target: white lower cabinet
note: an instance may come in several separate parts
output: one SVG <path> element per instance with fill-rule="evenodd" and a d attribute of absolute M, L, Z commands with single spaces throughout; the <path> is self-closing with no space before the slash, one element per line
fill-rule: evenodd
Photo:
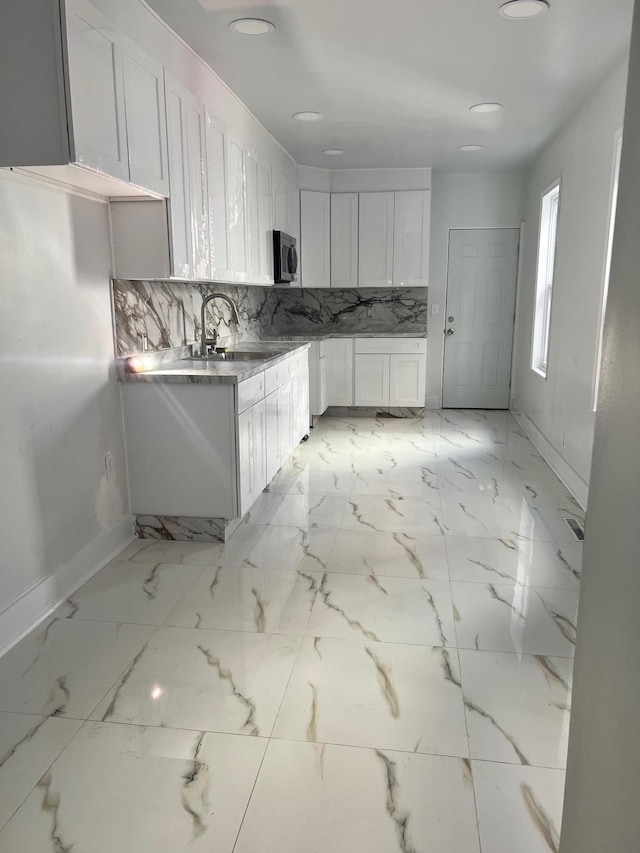
<path fill-rule="evenodd" d="M 273 367 L 237 384 L 178 384 L 155 382 L 121 382 L 131 497 L 131 511 L 137 515 L 157 515 L 231 519 L 244 516 L 308 430 L 309 410 L 307 352 L 293 353 Z"/>
<path fill-rule="evenodd" d="M 244 515 L 248 511 L 267 484 L 266 471 L 266 460 L 265 401 L 263 399 L 238 416 L 237 432 L 239 453 L 240 515 Z"/>
<path fill-rule="evenodd" d="M 353 370 L 354 342 L 352 338 L 334 338 L 326 341 L 326 368 L 327 390 L 327 406 L 353 406 Z"/>
<path fill-rule="evenodd" d="M 317 341 L 311 343 L 308 351 L 309 361 L 309 414 L 312 416 L 321 416 L 325 411 L 327 407 L 327 378 L 326 341 Z"/>
<path fill-rule="evenodd" d="M 390 367 L 389 356 L 384 354 L 356 354 L 355 359 L 354 402 L 355 406 L 365 406 L 376 405 L 389 406 L 390 390 L 389 385 Z"/>
<path fill-rule="evenodd" d="M 416 354 L 393 354 L 389 356 L 390 363 L 389 407 L 420 407 L 425 405 L 426 365 L 426 355 L 422 353 Z"/>

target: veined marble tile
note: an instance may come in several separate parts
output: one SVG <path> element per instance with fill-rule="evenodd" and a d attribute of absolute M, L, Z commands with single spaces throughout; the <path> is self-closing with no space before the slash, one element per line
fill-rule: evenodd
<path fill-rule="evenodd" d="M 461 581 L 493 583 L 516 583 L 524 585 L 578 589 L 581 575 L 582 546 L 577 543 L 570 544 L 535 541 L 445 536 L 450 576 L 452 580 Z"/>
<path fill-rule="evenodd" d="M 266 739 L 237 737 L 228 735 L 87 722 L 51 768 L 44 775 L 0 835 L 0 849 L 5 853 L 46 853 L 76 850 L 97 853 L 156 851 L 160 853 L 208 853 L 212 850 L 231 853 L 267 743 Z"/>
<path fill-rule="evenodd" d="M 534 477 L 522 476 L 518 473 L 506 472 L 501 485 L 501 490 L 504 500 L 514 504 L 518 502 L 525 502 L 530 508 L 547 508 L 566 511 L 570 515 L 576 514 L 583 516 L 582 508 L 548 467 L 544 477 L 539 473 Z"/>
<path fill-rule="evenodd" d="M 100 699 L 142 649 L 155 629 L 150 626 L 52 618 L 47 620 L 0 659 L 0 710 L 43 715 L 85 719 Z"/>
<path fill-rule="evenodd" d="M 133 560 L 138 553 L 153 544 L 148 540 L 136 539 L 121 551 L 117 558 L 117 559 L 122 561 Z"/>
<path fill-rule="evenodd" d="M 379 576 L 372 572 L 368 574 L 323 574 L 310 618 L 304 633 L 309 636 L 362 639 L 385 643 L 406 643 L 437 646 L 456 646 L 449 581 L 439 580 L 423 581 L 405 578 Z"/>
<path fill-rule="evenodd" d="M 348 498 L 339 496 L 266 493 L 260 496 L 245 519 L 247 523 L 255 524 L 289 526 L 307 529 L 318 527 L 338 528 L 348 506 Z"/>
<path fill-rule="evenodd" d="M 168 615 L 164 624 L 173 626 L 296 635 L 304 634 L 322 579 L 322 573 L 259 568 L 219 567 L 206 569 Z"/>
<path fill-rule="evenodd" d="M 361 530 L 366 529 L 375 532 L 403 532 L 411 536 L 444 533 L 440 510 L 440 503 L 438 498 L 431 502 L 410 499 L 396 500 L 374 496 L 354 497 L 350 499 L 342 523 L 341 528 Z"/>
<path fill-rule="evenodd" d="M 388 532 L 378 533 L 367 529 L 359 530 L 342 529 L 338 532 L 326 570 L 330 572 L 369 574 L 373 573 L 384 576 L 415 578 L 448 579 L 445 539 L 439 534 L 434 535 L 410 536 L 403 532 Z"/>
<path fill-rule="evenodd" d="M 492 483 L 496 481 L 499 486 L 504 478 L 504 470 L 505 464 L 499 453 L 493 454 L 469 452 L 447 453 L 441 450 L 438 462 L 438 469 L 440 477 L 446 479 L 455 484 L 460 483 L 462 488 L 479 483 Z"/>
<path fill-rule="evenodd" d="M 347 496 L 351 493 L 357 475 L 338 472 L 310 471 L 305 469 L 300 470 L 290 465 L 285 465 L 268 486 L 268 493 L 280 493 L 302 495 L 320 495 Z"/>
<path fill-rule="evenodd" d="M 564 796 L 565 774 L 563 770 L 520 766 L 489 762 L 472 761 L 472 765 L 482 848 L 489 853 L 558 853 Z"/>
<path fill-rule="evenodd" d="M 325 571 L 326 567 L 337 533 L 337 529 L 323 528 L 307 528 L 294 526 L 272 526 L 242 523 L 225 546 L 222 555 L 222 565 L 228 565 L 310 571 Z"/>
<path fill-rule="evenodd" d="M 55 614 L 77 619 L 159 625 L 171 609 L 201 573 L 202 567 L 162 563 L 127 562 L 112 562 L 75 592 Z"/>
<path fill-rule="evenodd" d="M 477 853 L 479 847 L 469 761 L 462 759 L 330 745 L 271 740 L 235 849 L 235 853 L 299 853 L 304 850 L 319 853 L 396 853 L 401 850 L 416 853 Z"/>
<path fill-rule="evenodd" d="M 116 559 L 120 561 L 163 563 L 194 565 L 201 567 L 208 565 L 220 565 L 224 555 L 225 543 L 200 543 L 171 541 L 137 540 L 142 545 L 134 551 L 130 551 L 131 546 L 120 553 Z"/>
<path fill-rule="evenodd" d="M 570 712 L 572 668 L 573 662 L 570 658 L 537 656 L 459 649 L 471 758 L 517 764 L 561 768 L 565 768 Z"/>
<path fill-rule="evenodd" d="M 466 757 L 468 748 L 456 652 L 444 648 L 321 638 L 306 638 L 303 642 L 273 730 L 273 737 Z"/>
<path fill-rule="evenodd" d="M 484 537 L 503 539 L 516 544 L 523 542 L 539 541 L 569 543 L 575 541 L 568 527 L 554 510 L 540 510 L 529 507 L 526 503 L 512 504 L 504 502 L 495 505 L 488 503 L 473 503 L 460 500 L 454 503 L 442 500 L 442 513 L 446 532 L 455 536 Z"/>
<path fill-rule="evenodd" d="M 387 478 L 379 476 L 365 476 L 361 474 L 356 475 L 351 494 L 352 498 L 364 496 L 377 496 L 394 499 L 420 499 L 430 503 L 439 500 L 438 478 L 435 470 L 423 467 L 421 479 L 402 480 L 390 474 Z"/>
<path fill-rule="evenodd" d="M 180 628 L 161 627 L 93 712 L 90 719 L 165 727 L 177 727 L 258 736 L 269 735 L 299 647 L 299 639 L 273 635 Z"/>
<path fill-rule="evenodd" d="M 440 475 L 437 482 L 442 500 L 449 503 L 462 502 L 466 504 L 474 504 L 479 503 L 493 505 L 502 505 L 502 494 L 501 485 L 496 477 L 477 478 L 471 479 L 448 477 Z"/>
<path fill-rule="evenodd" d="M 0 713 L 0 830 L 4 827 L 16 810 L 26 798 L 42 776 L 82 725 L 81 721 L 51 717 L 34 716 L 11 713 Z"/>
<path fill-rule="evenodd" d="M 542 588 L 519 585 L 484 584 L 452 582 L 451 586 L 458 646 L 462 648 L 535 654 L 540 655 L 574 657 L 575 646 L 578 594 L 577 590 Z"/>

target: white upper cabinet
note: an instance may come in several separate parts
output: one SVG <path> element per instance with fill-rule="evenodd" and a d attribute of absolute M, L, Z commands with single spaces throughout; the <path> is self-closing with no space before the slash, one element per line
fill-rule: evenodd
<path fill-rule="evenodd" d="M 339 193 L 331 195 L 330 229 L 331 277 L 331 286 L 336 287 L 358 287 L 358 193 Z"/>
<path fill-rule="evenodd" d="M 394 229 L 394 205 L 395 201 L 393 192 L 373 192 L 369 193 L 361 193 L 359 197 L 359 287 L 387 287 L 393 285 Z"/>
<path fill-rule="evenodd" d="M 403 191 L 395 193 L 393 260 L 393 286 L 428 286 L 430 210 L 430 191 Z"/>
<path fill-rule="evenodd" d="M 248 278 L 247 249 L 246 242 L 245 187 L 244 154 L 242 146 L 227 135 L 226 141 L 227 189 L 228 239 L 230 268 L 234 282 L 246 282 Z"/>
<path fill-rule="evenodd" d="M 272 175 L 270 165 L 262 159 L 258 159 L 258 223 L 259 233 L 258 237 L 259 257 L 259 282 L 271 286 L 274 282 L 273 242 Z"/>
<path fill-rule="evenodd" d="M 331 262 L 330 243 L 331 239 L 330 212 L 330 194 L 312 191 L 301 191 L 300 197 L 301 234 L 300 245 L 301 270 L 300 282 L 303 287 L 316 288 L 325 288 L 331 286 Z"/>
<path fill-rule="evenodd" d="M 124 38 L 123 53 L 125 105 L 130 181 L 165 196 L 169 195 L 165 98 L 162 66 L 147 56 L 129 39 Z"/>
<path fill-rule="evenodd" d="M 248 271 L 248 280 L 253 283 L 269 285 L 273 283 L 273 245 L 271 227 L 272 212 L 271 183 L 271 170 L 255 152 L 246 149 L 244 157 L 246 189 L 246 240 Z"/>
<path fill-rule="evenodd" d="M 209 239 L 211 278 L 215 281 L 231 281 L 228 246 L 227 179 L 225 141 L 224 133 L 217 121 L 206 110 L 206 150 Z"/>
<path fill-rule="evenodd" d="M 122 52 L 123 38 L 115 26 L 84 0 L 68 0 L 66 7 L 66 26 L 69 88 L 70 92 L 72 157 L 73 161 L 125 181 L 129 180 Z"/>
<path fill-rule="evenodd" d="M 165 71 L 165 94 L 167 115 L 170 193 L 170 218 L 172 273 L 177 277 L 207 279 L 210 274 L 207 187 L 205 173 L 205 115 L 203 106 L 169 74 Z"/>

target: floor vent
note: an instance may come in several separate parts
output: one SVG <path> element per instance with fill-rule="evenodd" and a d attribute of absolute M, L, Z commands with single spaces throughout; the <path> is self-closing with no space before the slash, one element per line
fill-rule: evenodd
<path fill-rule="evenodd" d="M 576 519 L 569 517 L 565 517 L 564 520 L 570 529 L 572 533 L 576 540 L 581 542 L 584 541 L 585 536 L 583 527 L 579 523 Z"/>

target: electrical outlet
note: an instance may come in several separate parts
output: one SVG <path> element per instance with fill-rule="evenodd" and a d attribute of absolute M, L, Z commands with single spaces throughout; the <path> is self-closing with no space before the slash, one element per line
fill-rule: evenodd
<path fill-rule="evenodd" d="M 113 454 L 109 452 L 105 456 L 104 462 L 107 480 L 109 482 L 115 481 L 116 474 L 115 471 L 115 464 Z"/>
<path fill-rule="evenodd" d="M 370 319 L 373 318 L 373 306 L 369 305 L 368 305 L 366 309 L 366 317 Z"/>

